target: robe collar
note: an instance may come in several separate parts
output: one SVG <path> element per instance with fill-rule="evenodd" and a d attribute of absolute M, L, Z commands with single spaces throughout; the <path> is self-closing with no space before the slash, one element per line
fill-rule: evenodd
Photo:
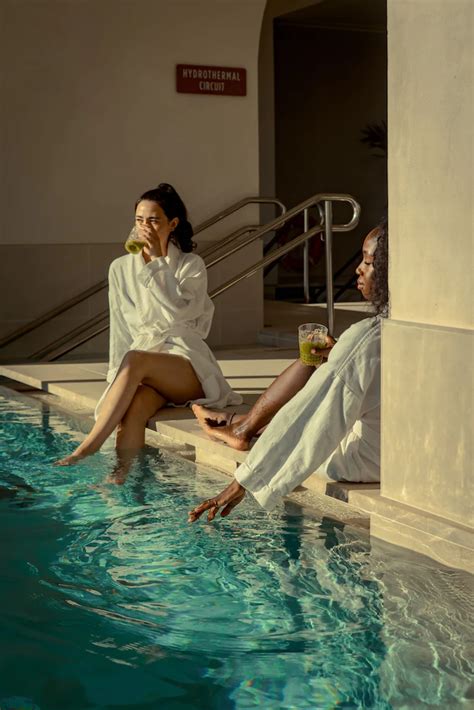
<path fill-rule="evenodd" d="M 168 243 L 168 248 L 167 255 L 165 258 L 171 269 L 175 272 L 177 271 L 179 263 L 181 259 L 182 255 L 182 251 L 170 240 Z"/>

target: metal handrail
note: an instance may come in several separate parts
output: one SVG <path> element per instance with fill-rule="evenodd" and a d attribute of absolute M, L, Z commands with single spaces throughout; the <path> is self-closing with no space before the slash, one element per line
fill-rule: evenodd
<path fill-rule="evenodd" d="M 239 229 L 215 243 L 212 244 L 202 251 L 199 251 L 199 256 L 205 260 L 215 252 L 219 251 L 223 247 L 242 236 L 255 231 L 259 228 L 259 225 L 247 225 Z M 205 262 L 207 267 L 211 266 L 213 264 Z"/>
<path fill-rule="evenodd" d="M 0 349 L 19 338 L 31 332 L 45 323 L 106 288 L 108 284 L 108 280 L 104 279 L 97 284 L 82 292 L 59 306 L 52 309 L 21 327 L 12 332 L 0 340 Z M 282 214 L 286 213 L 286 208 L 284 204 L 276 198 L 256 197 L 247 197 L 231 205 L 197 226 L 194 230 L 195 235 L 201 232 L 237 211 L 250 204 L 274 204 L 282 210 Z M 235 232 L 214 245 L 205 250 L 205 254 L 209 256 L 220 248 L 234 239 L 254 229 L 253 225 L 239 229 Z"/>
<path fill-rule="evenodd" d="M 70 299 L 61 305 L 52 309 L 36 319 L 12 332 L 0 340 L 0 348 L 28 333 L 69 309 L 82 302 L 86 299 L 107 287 L 107 278 L 78 295 Z"/>
<path fill-rule="evenodd" d="M 264 234 L 280 227 L 295 216 L 303 212 L 305 217 L 304 224 L 308 226 L 308 210 L 313 207 L 324 204 L 324 222 L 296 237 L 285 245 L 272 252 L 256 263 L 211 292 L 209 297 L 214 298 L 244 279 L 249 277 L 265 266 L 275 261 L 296 247 L 306 242 L 318 233 L 324 232 L 326 244 L 326 275 L 328 326 L 330 332 L 334 332 L 334 307 L 332 273 L 332 233 L 350 231 L 358 224 L 360 213 L 360 206 L 352 196 L 344 194 L 322 193 L 312 197 L 288 211 L 285 215 L 274 220 L 237 245 L 226 254 L 231 255 Z M 353 207 L 353 214 L 350 221 L 341 225 L 332 223 L 332 202 L 347 202 Z M 308 270 L 305 268 L 305 282 L 308 277 Z M 214 263 L 221 260 L 221 258 L 216 259 Z"/>
<path fill-rule="evenodd" d="M 257 239 L 272 231 L 278 229 L 289 221 L 294 217 L 319 204 L 326 201 L 332 201 L 349 202 L 352 206 L 354 210 L 353 220 L 356 212 L 357 214 L 357 219 L 352 226 L 344 225 L 339 225 L 338 231 L 348 231 L 356 226 L 360 212 L 360 207 L 356 201 L 350 195 L 323 193 L 314 196 L 301 203 L 257 230 L 246 239 L 241 241 L 212 262 L 212 265 L 219 262 L 243 248 L 247 246 Z"/>
<path fill-rule="evenodd" d="M 276 198 L 270 197 L 248 197 L 241 200 L 226 208 L 207 220 L 198 225 L 194 230 L 194 234 L 197 234 L 215 224 L 246 206 L 253 204 L 273 204 L 279 207 L 284 215 L 286 211 L 286 207 L 281 201 Z"/>
<path fill-rule="evenodd" d="M 283 245 L 237 275 L 209 293 L 210 298 L 212 299 L 220 295 L 227 290 L 238 283 L 245 278 L 248 278 L 267 265 L 277 260 L 298 246 L 319 233 L 324 231 L 324 225 L 318 225 L 294 238 L 287 244 Z"/>
<path fill-rule="evenodd" d="M 348 232 L 358 225 L 361 207 L 351 195 L 324 193 L 312 197 L 289 211 L 282 217 L 276 219 L 264 227 L 256 231 L 246 243 L 250 243 L 267 232 L 277 228 L 296 215 L 303 212 L 305 216 L 304 225 L 308 224 L 308 209 L 316 206 L 322 216 L 321 206 L 324 205 L 324 219 L 322 223 L 304 232 L 276 250 L 211 292 L 209 296 L 213 299 L 244 279 L 254 274 L 301 244 L 307 243 L 309 239 L 320 233 L 325 232 L 326 252 L 331 252 L 330 256 L 326 253 L 326 276 L 328 323 L 329 333 L 334 333 L 334 305 L 332 292 L 332 232 Z M 347 223 L 333 225 L 332 220 L 332 205 L 335 201 L 349 203 L 353 209 L 352 219 Z M 55 353 L 51 360 L 55 360 L 108 329 L 108 323 L 76 343 Z M 246 244 L 242 244 L 227 253 L 233 253 Z"/>
<path fill-rule="evenodd" d="M 110 316 L 108 309 L 101 312 L 84 323 L 83 323 L 38 351 L 31 355 L 31 359 L 42 359 L 49 355 L 54 354 L 56 350 L 61 350 L 62 353 L 61 347 L 67 343 L 73 338 L 80 335 Z M 76 343 L 72 349 L 78 346 Z M 87 339 L 91 339 L 93 336 Z"/>

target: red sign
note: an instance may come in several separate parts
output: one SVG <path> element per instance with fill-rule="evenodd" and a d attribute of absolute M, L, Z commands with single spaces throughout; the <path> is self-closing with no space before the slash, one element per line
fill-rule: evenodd
<path fill-rule="evenodd" d="M 177 92 L 184 93 L 222 95 L 241 96 L 246 96 L 246 69 L 239 68 L 193 65 L 185 65 L 181 64 L 176 66 L 176 84 Z"/>

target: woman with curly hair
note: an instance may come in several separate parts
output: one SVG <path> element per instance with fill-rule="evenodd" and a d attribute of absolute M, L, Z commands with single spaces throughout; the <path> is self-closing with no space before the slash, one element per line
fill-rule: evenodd
<path fill-rule="evenodd" d="M 368 234 L 363 243 L 362 259 L 356 270 L 358 277 L 357 286 L 363 297 L 373 304 L 376 315 L 358 322 L 344 332 L 336 344 L 327 349 L 327 363 L 317 368 L 296 361 L 276 379 L 247 415 L 229 420 L 227 416 L 194 405 L 194 411 L 204 429 L 208 434 L 242 450 L 248 449 L 252 437 L 266 427 L 244 463 L 237 469 L 233 482 L 216 497 L 203 502 L 189 513 L 189 521 L 194 522 L 208 509 L 208 520 L 212 520 L 220 509 L 224 518 L 244 498 L 246 491 L 250 491 L 262 507 L 270 511 L 283 496 L 290 492 L 314 472 L 329 481 L 374 482 L 380 481 L 380 344 L 381 318 L 388 314 L 388 227 L 385 219 Z"/>
<path fill-rule="evenodd" d="M 193 232 L 184 203 L 171 185 L 163 183 L 156 188 L 145 192 L 135 203 L 135 229 L 144 245 L 136 254 L 127 254 L 113 261 L 109 273 L 110 344 L 107 380 L 109 384 L 96 409 L 96 422 L 91 432 L 70 456 L 58 461 L 56 465 L 70 465 L 96 452 L 117 426 L 116 446 L 119 453 L 132 455 L 143 445 L 147 420 L 166 404 L 183 405 L 194 402 L 222 407 L 231 404 L 241 404 L 242 398 L 229 387 L 213 355 L 204 341 L 210 330 L 214 307 L 207 293 L 207 276 L 204 261 L 194 253 Z"/>

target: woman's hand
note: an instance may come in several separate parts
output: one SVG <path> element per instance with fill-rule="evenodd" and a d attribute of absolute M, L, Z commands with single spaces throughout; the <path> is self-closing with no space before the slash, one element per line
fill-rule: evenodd
<path fill-rule="evenodd" d="M 331 335 L 326 335 L 326 348 L 315 348 L 311 349 L 311 354 L 316 355 L 322 356 L 326 361 L 332 349 L 336 343 L 335 339 Z"/>
<path fill-rule="evenodd" d="M 220 507 L 224 507 L 220 514 L 222 518 L 229 515 L 232 510 L 242 501 L 245 496 L 246 490 L 234 479 L 230 485 L 226 488 L 216 497 L 205 501 L 188 513 L 188 522 L 195 522 L 206 510 L 210 510 L 207 516 L 208 521 L 213 521 Z"/>
<path fill-rule="evenodd" d="M 157 258 L 163 256 L 160 239 L 157 233 L 153 228 L 153 227 L 147 224 L 140 224 L 137 231 L 141 239 L 145 242 L 147 251 L 151 258 Z"/>

